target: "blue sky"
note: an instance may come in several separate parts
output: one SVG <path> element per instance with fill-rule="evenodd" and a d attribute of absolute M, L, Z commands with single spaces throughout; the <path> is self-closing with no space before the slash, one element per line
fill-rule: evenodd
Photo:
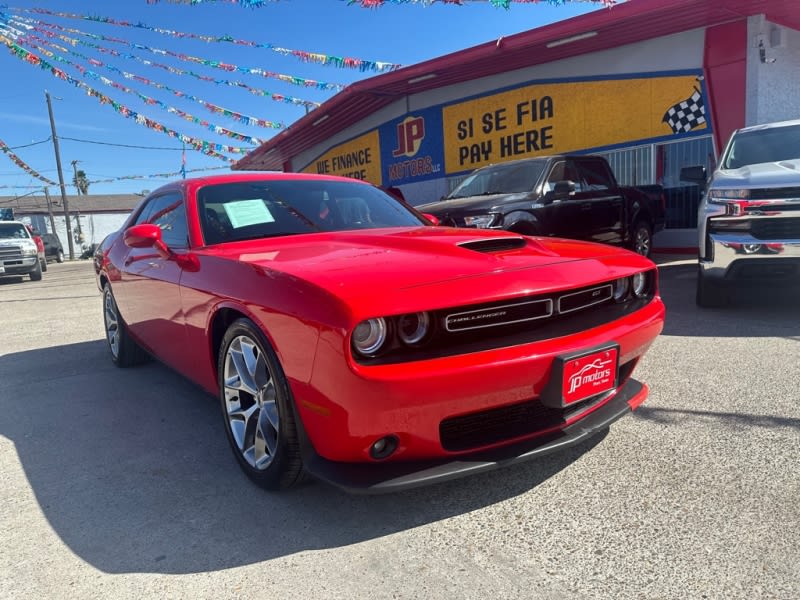
<path fill-rule="evenodd" d="M 189 6 L 165 2 L 150 6 L 145 0 L 39 0 L 10 0 L 1 12 L 200 58 L 330 83 L 347 84 L 375 74 L 303 62 L 265 49 L 171 37 L 146 30 L 11 10 L 36 8 L 145 23 L 149 26 L 204 35 L 225 35 L 302 51 L 408 65 L 508 35 L 595 10 L 604 10 L 596 3 L 570 2 L 561 6 L 513 4 L 509 10 L 495 9 L 487 2 L 469 2 L 466 6 L 389 4 L 379 9 L 364 9 L 339 0 L 281 0 L 256 10 L 221 2 Z M 73 194 L 71 161 L 76 160 L 92 181 L 122 176 L 175 172 L 181 168 L 181 142 L 129 120 L 83 91 L 10 54 L 3 43 L 0 47 L 0 138 L 13 148 L 49 138 L 50 130 L 44 92 L 48 89 L 54 98 L 53 105 L 68 191 Z M 257 118 L 290 124 L 304 114 L 305 108 L 255 95 L 239 88 L 200 81 L 189 76 L 171 73 L 127 58 L 110 56 L 90 47 L 76 46 L 73 51 L 219 106 Z M 134 49 L 124 45 L 65 33 L 71 37 L 217 79 L 237 80 L 272 93 L 321 102 L 335 93 L 299 86 L 250 74 L 232 73 Z M 72 76 L 127 107 L 181 133 L 217 143 L 249 148 L 253 146 L 215 133 L 96 80 L 82 77 L 73 66 L 46 59 Z M 221 127 L 266 140 L 279 131 L 241 124 L 164 90 L 130 80 L 101 66 L 90 66 L 76 56 L 49 49 L 112 80 Z M 0 153 L 0 187 L 0 196 L 25 194 L 41 184 Z M 51 180 L 58 181 L 53 148 L 50 142 L 13 150 L 23 161 Z M 93 183 L 91 193 L 126 193 L 153 190 L 172 178 Z M 226 167 L 223 161 L 186 149 L 187 168 Z M 148 147 L 124 148 L 87 142 L 99 142 Z"/>

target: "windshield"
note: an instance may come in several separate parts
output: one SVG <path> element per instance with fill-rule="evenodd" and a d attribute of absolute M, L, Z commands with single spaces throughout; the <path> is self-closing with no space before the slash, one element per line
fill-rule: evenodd
<path fill-rule="evenodd" d="M 732 140 L 727 153 L 723 162 L 723 169 L 736 169 L 747 165 L 787 160 L 800 159 L 800 125 L 771 128 L 736 134 Z"/>
<path fill-rule="evenodd" d="M 198 206 L 205 244 L 216 244 L 225 242 L 318 232 L 393 227 L 418 227 L 428 224 L 398 201 L 376 187 L 355 182 L 312 180 L 264 180 L 211 185 L 200 189 L 198 193 Z"/>
<path fill-rule="evenodd" d="M 18 223 L 0 223 L 0 239 L 30 239 L 27 231 L 23 225 Z"/>
<path fill-rule="evenodd" d="M 475 171 L 447 196 L 447 199 L 452 199 L 473 196 L 506 193 L 521 193 L 533 191 L 544 169 L 546 161 L 541 160 L 500 164 Z"/>

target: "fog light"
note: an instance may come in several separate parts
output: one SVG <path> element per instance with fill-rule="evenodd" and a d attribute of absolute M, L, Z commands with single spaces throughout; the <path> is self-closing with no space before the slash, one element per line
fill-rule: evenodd
<path fill-rule="evenodd" d="M 372 444 L 369 451 L 371 458 L 378 460 L 384 459 L 390 456 L 398 448 L 398 438 L 394 435 L 390 435 L 379 439 Z"/>

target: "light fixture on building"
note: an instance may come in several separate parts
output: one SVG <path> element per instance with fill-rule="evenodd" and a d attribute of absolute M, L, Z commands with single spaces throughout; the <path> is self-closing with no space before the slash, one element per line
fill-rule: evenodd
<path fill-rule="evenodd" d="M 425 75 L 424 75 L 410 79 L 406 82 L 409 84 L 413 84 L 435 78 L 437 75 L 434 73 L 430 73 Z"/>
<path fill-rule="evenodd" d="M 547 43 L 546 46 L 547 48 L 551 48 L 559 46 L 594 37 L 598 34 L 596 30 L 587 32 L 564 38 Z"/>

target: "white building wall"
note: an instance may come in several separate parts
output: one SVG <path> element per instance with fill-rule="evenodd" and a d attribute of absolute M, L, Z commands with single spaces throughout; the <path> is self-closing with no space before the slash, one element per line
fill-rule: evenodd
<path fill-rule="evenodd" d="M 129 213 L 80 214 L 70 213 L 70 221 L 73 233 L 73 246 L 76 259 L 93 244 L 99 244 L 107 235 L 116 231 L 122 226 Z M 69 257 L 69 250 L 66 225 L 63 213 L 54 212 L 54 220 L 56 227 L 55 232 L 61 242 L 65 255 Z M 41 232 L 51 232 L 51 224 L 48 215 L 28 215 L 19 217 L 22 221 L 32 225 Z M 83 236 L 79 235 L 78 220 L 80 224 L 80 232 Z"/>
<path fill-rule="evenodd" d="M 746 101 L 746 125 L 751 125 L 800 118 L 800 32 L 769 22 L 762 14 L 748 18 L 748 39 Z M 759 46 L 759 41 L 763 42 L 764 52 L 763 63 Z"/>

